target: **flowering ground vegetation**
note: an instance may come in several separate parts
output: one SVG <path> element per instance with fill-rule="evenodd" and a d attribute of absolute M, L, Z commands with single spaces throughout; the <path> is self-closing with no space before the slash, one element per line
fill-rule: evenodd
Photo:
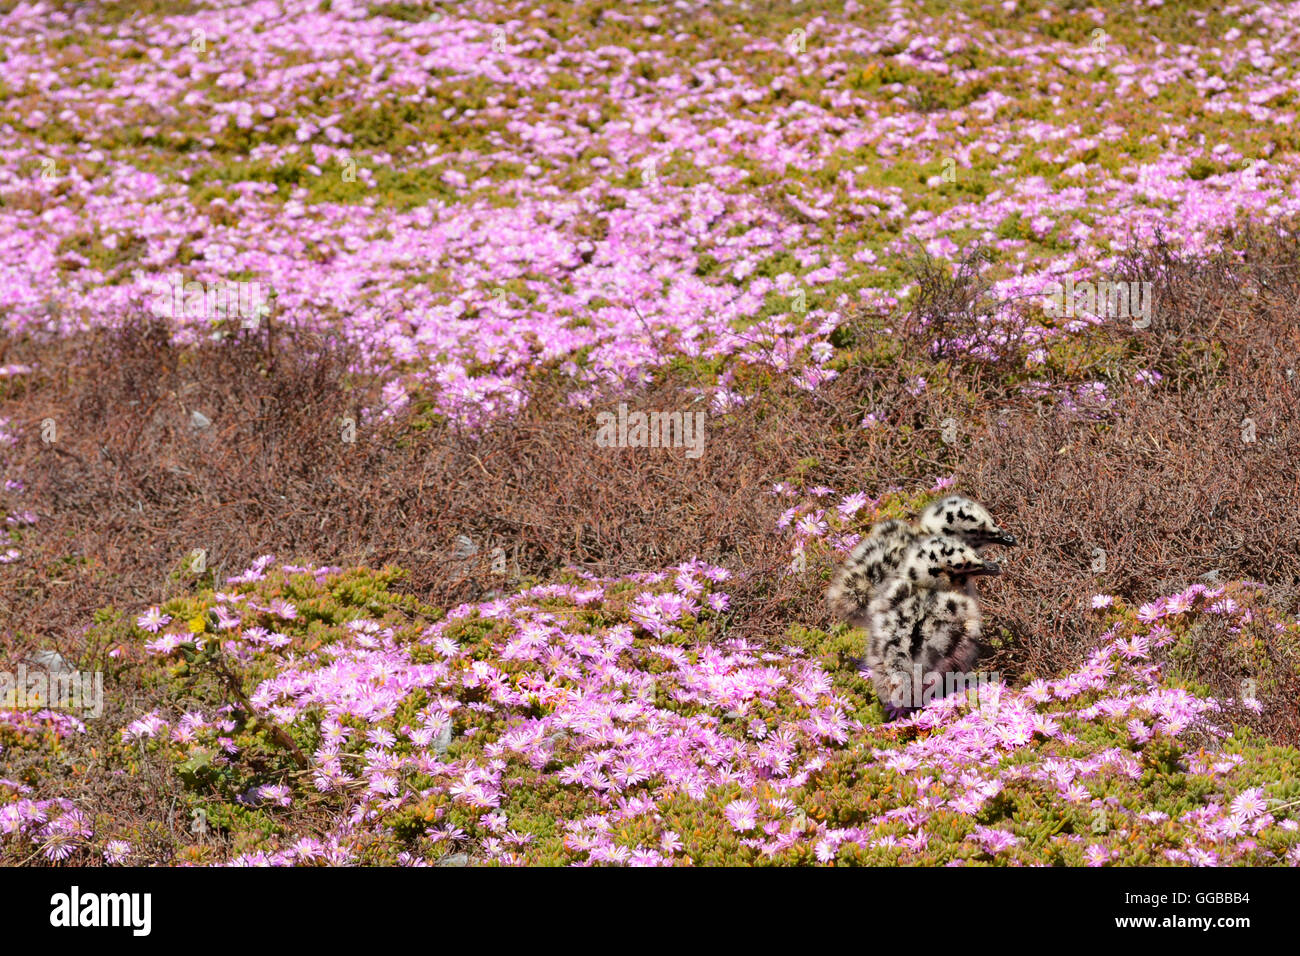
<path fill-rule="evenodd" d="M 0 861 L 8 864 L 437 865 L 1217 865 L 1300 864 L 1300 418 L 1300 159 L 1300 6 L 1287 4 L 973 2 L 429 2 L 0 2 L 0 672 L 54 660 L 103 677 L 102 713 L 0 703 Z M 909 516 L 951 489 L 979 498 L 1022 543 L 981 591 L 986 647 L 977 684 L 889 722 L 861 661 L 864 632 L 831 620 L 820 599 L 835 565 L 876 520 Z M 651 415 L 653 442 L 626 429 L 627 412 Z"/>

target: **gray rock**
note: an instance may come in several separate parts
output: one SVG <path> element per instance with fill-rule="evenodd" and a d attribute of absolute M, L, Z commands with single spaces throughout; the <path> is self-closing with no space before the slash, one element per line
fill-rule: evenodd
<path fill-rule="evenodd" d="M 33 653 L 24 658 L 24 663 L 30 668 L 39 669 L 51 674 L 58 673 L 69 673 L 75 671 L 75 667 L 57 652 L 52 650 L 42 650 Z"/>
<path fill-rule="evenodd" d="M 200 430 L 208 428 L 211 424 L 211 420 L 200 412 L 196 410 L 191 412 L 190 419 L 191 426 L 196 429 Z"/>
<path fill-rule="evenodd" d="M 443 728 L 433 742 L 433 746 L 436 753 L 441 754 L 445 754 L 449 747 L 452 737 L 452 727 L 449 721 Z"/>

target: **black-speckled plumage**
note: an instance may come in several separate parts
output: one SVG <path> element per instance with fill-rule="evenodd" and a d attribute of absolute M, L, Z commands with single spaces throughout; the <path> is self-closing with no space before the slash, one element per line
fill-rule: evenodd
<path fill-rule="evenodd" d="M 895 711 L 915 709 L 925 701 L 917 699 L 918 686 L 933 686 L 949 673 L 970 671 L 978 657 L 981 623 L 978 603 L 964 586 L 974 574 L 997 573 L 998 565 L 985 561 L 974 547 L 954 537 L 936 535 L 918 539 L 908 548 L 896 570 L 870 602 L 866 614 L 869 635 L 865 657 L 879 697 Z"/>
<path fill-rule="evenodd" d="M 837 572 L 827 593 L 827 602 L 834 616 L 857 626 L 866 626 L 866 613 L 871 600 L 899 566 L 907 549 L 924 535 L 949 535 L 977 548 L 992 544 L 1016 544 L 1015 539 L 997 524 L 982 505 L 962 496 L 951 495 L 932 503 L 923 510 L 914 526 L 897 519 L 877 524 L 853 550 Z"/>

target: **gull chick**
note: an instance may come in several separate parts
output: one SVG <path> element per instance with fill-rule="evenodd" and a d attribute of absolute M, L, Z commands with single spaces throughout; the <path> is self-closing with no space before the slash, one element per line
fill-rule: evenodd
<path fill-rule="evenodd" d="M 970 671 L 978 657 L 981 621 L 978 604 L 967 588 L 974 576 L 1000 573 L 999 564 L 985 560 L 972 545 L 953 537 L 935 534 L 918 540 L 908 547 L 896 571 L 872 599 L 867 610 L 868 640 L 865 659 L 880 699 L 894 715 L 916 709 L 922 701 L 915 699 L 914 674 L 924 675 L 926 694 L 933 693 L 934 683 L 948 673 Z"/>
<path fill-rule="evenodd" d="M 1002 529 L 982 505 L 964 496 L 951 495 L 932 503 L 923 510 L 914 526 L 901 520 L 891 520 L 874 525 L 868 536 L 855 547 L 838 571 L 827 593 L 827 603 L 836 617 L 858 626 L 864 626 L 868 606 L 876 593 L 899 566 L 908 548 L 922 537 L 945 534 L 978 549 L 991 544 L 1016 545 L 1016 538 Z M 974 594 L 972 583 L 969 593 Z"/>

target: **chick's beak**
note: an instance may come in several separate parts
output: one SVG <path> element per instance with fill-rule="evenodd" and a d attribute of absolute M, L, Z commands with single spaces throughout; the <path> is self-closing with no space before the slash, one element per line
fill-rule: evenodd
<path fill-rule="evenodd" d="M 996 562 L 985 562 L 981 567 L 976 569 L 973 573 L 977 574 L 992 575 L 999 575 L 1001 572 L 1001 566 Z"/>
<path fill-rule="evenodd" d="M 1016 546 L 1018 543 L 1014 535 L 1007 533 L 1003 533 L 997 540 L 1000 544 L 1008 546 Z"/>

